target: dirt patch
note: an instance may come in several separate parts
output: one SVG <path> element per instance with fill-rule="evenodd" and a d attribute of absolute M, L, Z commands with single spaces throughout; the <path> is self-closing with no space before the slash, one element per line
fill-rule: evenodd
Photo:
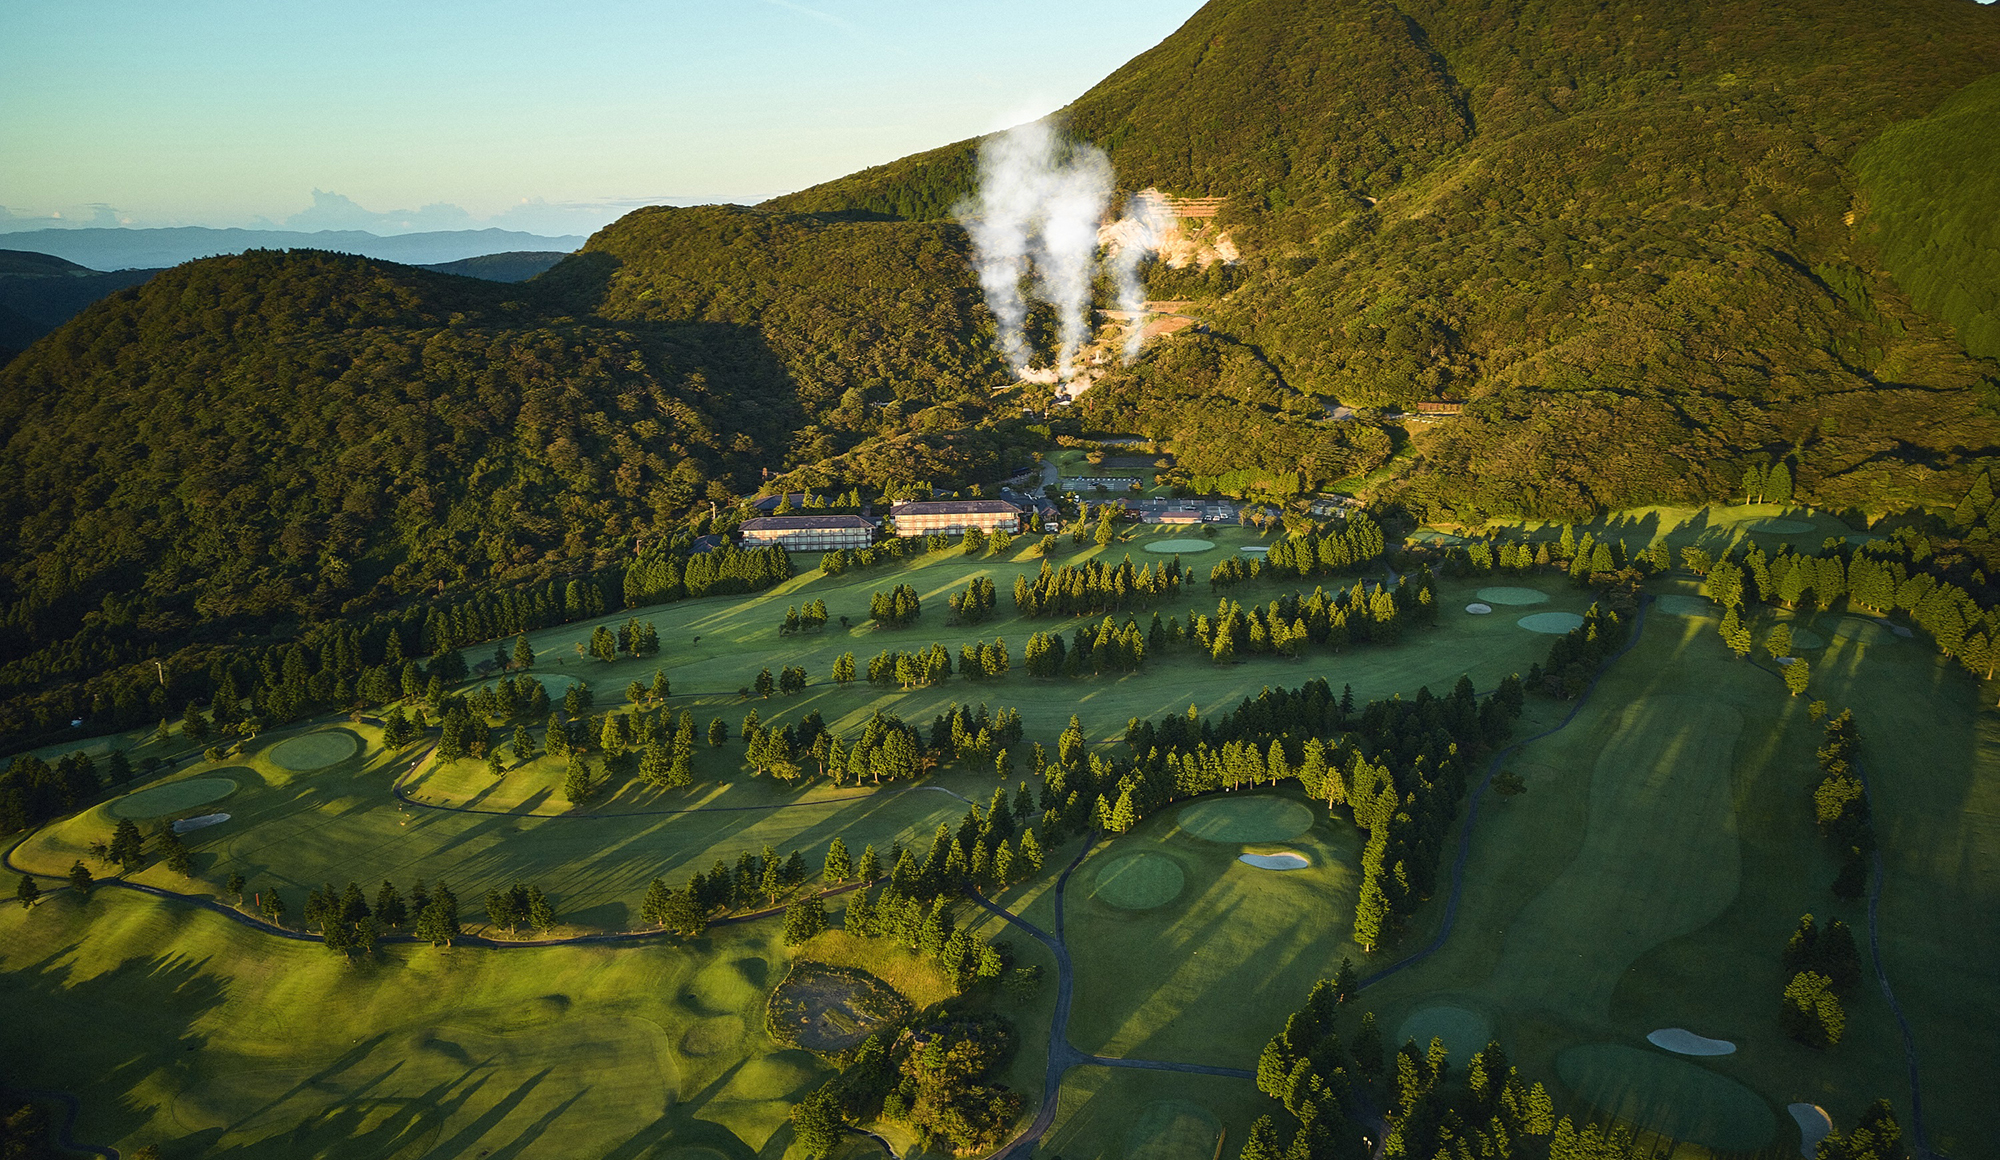
<path fill-rule="evenodd" d="M 767 1007 L 767 1026 L 773 1039 L 819 1053 L 839 1052 L 860 1044 L 877 1031 L 910 1017 L 912 1006 L 889 985 L 865 971 L 807 962 L 797 964 L 772 994 Z"/>

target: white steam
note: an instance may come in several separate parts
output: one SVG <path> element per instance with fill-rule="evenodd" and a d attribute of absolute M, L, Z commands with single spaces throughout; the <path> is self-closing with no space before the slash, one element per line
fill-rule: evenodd
<path fill-rule="evenodd" d="M 1122 350 L 1123 361 L 1128 365 L 1137 358 L 1144 336 L 1144 292 L 1138 276 L 1138 266 L 1148 254 L 1156 253 L 1173 227 L 1173 217 L 1159 198 L 1135 195 L 1128 199 L 1125 215 L 1112 230 L 1113 240 L 1107 262 L 1112 276 L 1120 310 L 1126 314 L 1127 321 Z"/>
<path fill-rule="evenodd" d="M 970 236 L 981 285 L 996 321 L 1000 351 L 1017 374 L 1027 373 L 1030 353 L 1024 331 L 1027 305 L 1020 286 L 1032 256 L 1038 295 L 1055 307 L 1059 321 L 1058 377 L 1067 381 L 1073 374 L 1076 355 L 1089 336 L 1088 312 L 1099 225 L 1112 191 L 1112 169 L 1103 152 L 1085 143 L 1060 143 L 1046 122 L 1033 122 L 986 139 L 981 148 L 978 189 L 974 198 L 959 207 L 959 216 Z"/>

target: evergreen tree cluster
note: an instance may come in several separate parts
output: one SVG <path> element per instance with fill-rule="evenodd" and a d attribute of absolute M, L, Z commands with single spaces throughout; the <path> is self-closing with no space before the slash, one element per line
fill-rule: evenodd
<path fill-rule="evenodd" d="M 730 595 L 764 591 L 795 574 L 788 553 L 777 545 L 742 549 L 726 540 L 708 551 L 693 553 L 653 552 L 626 566 L 623 573 L 624 606 L 634 608 L 712 595 Z"/>
<path fill-rule="evenodd" d="M 911 553 L 914 541 L 892 536 L 866 548 L 856 549 L 835 549 L 822 554 L 819 566 L 821 572 L 830 577 L 841 575 L 851 568 L 864 568 L 901 560 Z"/>
<path fill-rule="evenodd" d="M 869 617 L 879 626 L 893 628 L 905 627 L 914 622 L 921 614 L 921 600 L 914 588 L 906 584 L 899 584 L 890 592 L 876 592 L 871 595 Z"/>
<path fill-rule="evenodd" d="M 485 899 L 488 922 L 495 928 L 504 928 L 510 933 L 516 933 L 524 926 L 538 932 L 547 931 L 555 925 L 557 918 L 552 905 L 538 886 L 526 883 L 517 883 L 508 889 L 493 889 L 488 891 Z"/>
<path fill-rule="evenodd" d="M 1845 1133 L 1836 1130 L 1822 1140 L 1816 1150 L 1817 1160 L 1906 1160 L 1908 1153 L 1902 1144 L 1902 1131 L 1890 1103 L 1884 1099 L 1878 1099 L 1860 1116 L 1854 1129 Z"/>
<path fill-rule="evenodd" d="M 997 601 L 996 586 L 990 577 L 980 576 L 968 581 L 965 591 L 951 594 L 947 599 L 952 618 L 948 623 L 978 624 L 989 618 L 995 609 Z"/>
<path fill-rule="evenodd" d="M 83 807 L 108 788 L 117 789 L 131 782 L 132 769 L 122 750 L 114 749 L 107 761 L 106 770 L 100 775 L 96 761 L 86 752 L 76 750 L 62 756 L 52 765 L 33 753 L 16 755 L 0 774 L 0 833 L 20 832 Z"/>
<path fill-rule="evenodd" d="M 1598 667 L 1623 647 L 1629 637 L 1629 625 L 1617 613 L 1594 603 L 1584 614 L 1583 623 L 1556 640 L 1544 661 L 1531 667 L 1527 679 L 1528 687 L 1562 699 L 1575 698 L 1586 689 Z"/>
<path fill-rule="evenodd" d="M 1279 539 L 1273 543 L 1262 561 L 1263 569 L 1277 576 L 1295 575 L 1302 577 L 1326 575 L 1371 564 L 1381 558 L 1386 549 L 1385 537 L 1380 527 L 1363 512 L 1343 521 L 1334 521 L 1322 527 Z"/>
<path fill-rule="evenodd" d="M 1184 574 L 1178 559 L 1161 564 L 1157 569 L 1150 563 L 1135 569 L 1128 554 L 1118 565 L 1107 565 L 1097 559 L 1057 568 L 1045 560 L 1035 578 L 1017 576 L 1014 586 L 1014 603 L 1022 617 L 1103 615 L 1157 599 L 1178 597 Z"/>
<path fill-rule="evenodd" d="M 1373 1012 L 1355 1014 L 1352 966 L 1344 961 L 1339 977 L 1317 982 L 1302 1008 L 1288 1016 L 1284 1029 L 1264 1046 L 1255 1071 L 1259 1091 L 1281 1104 L 1290 1139 L 1280 1132 L 1277 1115 L 1257 1119 L 1240 1150 L 1240 1160 L 1366 1160 L 1376 1133 L 1370 1112 L 1379 1108 L 1385 1135 L 1379 1142 L 1387 1156 L 1515 1160 L 1621 1160 L 1634 1155 L 1629 1136 L 1555 1118 L 1553 1099 L 1543 1083 L 1528 1084 L 1496 1041 L 1473 1055 L 1460 1078 L 1440 1041 L 1433 1039 L 1426 1049 L 1411 1041 L 1386 1056 Z"/>
<path fill-rule="evenodd" d="M 1782 995 L 1779 1021 L 1788 1035 L 1811 1046 L 1825 1048 L 1837 1044 L 1844 1032 L 1846 1017 L 1840 997 L 1852 997 L 1862 980 L 1862 963 L 1852 933 L 1843 921 L 1836 919 L 1821 929 L 1810 914 L 1803 916 L 1784 949 L 1781 964 L 1787 982 Z"/>
<path fill-rule="evenodd" d="M 1440 698 L 1421 688 L 1413 699 L 1374 700 L 1357 712 L 1350 692 L 1336 697 L 1322 678 L 1292 690 L 1265 690 L 1216 721 L 1191 712 L 1128 726 L 1126 743 L 1131 765 L 1085 778 L 1098 797 L 1083 816 L 1064 794 L 1074 795 L 1076 763 L 1062 756 L 1045 777 L 1045 794 L 1065 806 L 1061 820 L 1070 827 L 1098 825 L 1119 831 L 1175 800 L 1220 790 L 1296 779 L 1307 794 L 1334 807 L 1344 806 L 1368 836 L 1363 853 L 1363 881 L 1357 905 L 1355 941 L 1372 948 L 1433 892 L 1442 853 L 1476 758 L 1505 739 L 1523 703 L 1520 683 L 1512 677 L 1484 701 L 1476 697 L 1469 679 L 1461 678 L 1449 696 Z"/>
<path fill-rule="evenodd" d="M 1107 673 L 1136 672 L 1143 668 L 1149 649 L 1146 636 L 1129 614 L 1121 624 L 1107 614 L 1098 625 L 1081 624 L 1072 631 L 1070 642 L 1066 645 L 1060 632 L 1032 633 L 1024 650 L 1024 665 L 1031 676 L 1077 678 Z"/>
<path fill-rule="evenodd" d="M 1018 749 L 1023 738 L 1024 726 L 1019 711 L 1005 706 L 995 716 L 983 703 L 976 709 L 955 702 L 934 718 L 929 726 L 928 747 L 932 753 L 982 763 L 992 761 L 997 754 Z"/>
<path fill-rule="evenodd" d="M 670 888 L 660 877 L 652 880 L 639 909 L 643 923 L 670 930 L 685 937 L 700 937 L 715 918 L 735 913 L 747 913 L 771 909 L 781 899 L 806 883 L 809 874 L 802 853 L 781 854 L 767 844 L 760 853 L 743 852 L 733 867 L 720 858 L 707 873 L 696 873 L 683 888 Z"/>
<path fill-rule="evenodd" d="M 807 604 L 802 612 L 798 606 L 788 606 L 785 618 L 780 628 L 780 637 L 803 633 L 816 634 L 824 631 L 828 618 L 827 608 L 823 599 L 815 599 Z"/>
<path fill-rule="evenodd" d="M 1866 887 L 1876 843 L 1869 800 L 1855 765 L 1861 739 L 1850 710 L 1844 710 L 1825 724 L 1823 741 L 1816 754 L 1821 779 L 1812 791 L 1815 821 L 1842 861 L 1832 889 L 1837 897 L 1847 900 L 1859 898 Z"/>

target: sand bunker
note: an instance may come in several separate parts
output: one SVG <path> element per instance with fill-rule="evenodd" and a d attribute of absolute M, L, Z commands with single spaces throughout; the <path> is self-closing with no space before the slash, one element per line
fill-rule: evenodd
<path fill-rule="evenodd" d="M 1823 1108 L 1810 1103 L 1796 1102 L 1788 1105 L 1788 1110 L 1798 1126 L 1801 1134 L 1800 1155 L 1810 1160 L 1817 1155 L 1817 1144 L 1832 1132 L 1832 1123 L 1829 1115 Z"/>
<path fill-rule="evenodd" d="M 1308 868 L 1311 864 L 1308 858 L 1296 853 L 1287 852 L 1274 854 L 1247 853 L 1239 856 L 1240 862 L 1262 869 L 1283 871 Z"/>
<path fill-rule="evenodd" d="M 1260 545 L 1246 545 L 1239 548 L 1239 552 L 1251 555 L 1266 555 L 1270 550 L 1270 546 Z"/>
<path fill-rule="evenodd" d="M 269 759 L 280 768 L 293 772 L 307 772 L 327 767 L 354 755 L 360 748 L 360 741 L 356 736 L 343 730 L 336 729 L 307 734 L 289 739 L 272 748 L 268 754 Z"/>
<path fill-rule="evenodd" d="M 1489 615 L 1493 610 L 1489 604 L 1475 602 L 1467 605 L 1464 610 L 1469 614 L 1478 615 Z"/>
<path fill-rule="evenodd" d="M 1786 519 L 1766 519 L 1748 525 L 1747 530 L 1756 533 L 1790 535 L 1811 532 L 1814 526 L 1810 523 Z"/>
<path fill-rule="evenodd" d="M 1737 1050 L 1736 1045 L 1730 1041 L 1707 1038 L 1678 1027 L 1655 1030 L 1647 1035 L 1647 1040 L 1655 1046 L 1671 1052 L 1692 1056 L 1716 1056 L 1732 1054 Z"/>
<path fill-rule="evenodd" d="M 1479 589 L 1475 595 L 1479 601 L 1492 605 L 1523 606 L 1550 602 L 1551 597 L 1547 594 L 1535 589 L 1519 587 L 1497 586 Z"/>
<path fill-rule="evenodd" d="M 1477 1012 L 1453 1005 L 1440 1004 L 1424 1007 L 1414 1012 L 1403 1021 L 1396 1034 L 1395 1046 L 1413 1040 L 1421 1051 L 1426 1050 L 1432 1038 L 1440 1039 L 1448 1050 L 1450 1058 L 1460 1067 L 1492 1039 L 1492 1025 L 1487 1017 Z"/>
<path fill-rule="evenodd" d="M 1913 636 L 1913 632 L 1908 626 L 1900 625 L 1891 625 L 1891 631 L 1897 636 L 1905 638 L 1909 638 Z"/>
<path fill-rule="evenodd" d="M 1680 594 L 1671 594 L 1658 597 L 1654 602 L 1653 608 L 1661 614 L 1687 617 L 1710 617 L 1718 615 L 1716 606 L 1704 598 Z"/>
<path fill-rule="evenodd" d="M 1284 841 L 1297 837 L 1312 828 L 1314 813 L 1302 803 L 1275 796 L 1233 796 L 1205 801 L 1184 808 L 1179 814 L 1179 826 L 1197 838 L 1224 844 L 1241 844 Z"/>
<path fill-rule="evenodd" d="M 1152 909 L 1172 901 L 1180 895 L 1184 885 L 1184 874 L 1178 862 L 1166 855 L 1142 851 L 1108 863 L 1098 872 L 1091 891 L 1092 897 L 1118 909 L 1133 911 Z"/>
<path fill-rule="evenodd" d="M 1584 622 L 1580 615 L 1562 612 L 1548 612 L 1527 615 L 1516 622 L 1519 627 L 1538 634 L 1555 635 L 1564 635 L 1581 626 Z"/>
<path fill-rule="evenodd" d="M 1144 546 L 1144 551 L 1162 554 L 1189 554 L 1203 552 L 1213 549 L 1215 545 L 1207 540 L 1183 539 L 1175 539 L 1155 542 Z"/>
<path fill-rule="evenodd" d="M 177 820 L 170 825 L 176 834 L 183 834 L 225 822 L 232 816 L 227 813 L 214 813 L 195 817 Z"/>
<path fill-rule="evenodd" d="M 113 817 L 138 820 L 154 818 L 184 811 L 229 796 L 238 788 L 236 782 L 227 778 L 210 777 L 174 782 L 146 789 L 112 802 L 108 808 Z"/>

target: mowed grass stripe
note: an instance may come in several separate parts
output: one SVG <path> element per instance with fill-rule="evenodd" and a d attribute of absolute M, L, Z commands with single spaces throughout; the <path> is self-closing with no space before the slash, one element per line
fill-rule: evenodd
<path fill-rule="evenodd" d="M 1581 847 L 1566 869 L 1510 922 L 1503 953 L 1490 984 L 1494 993 L 1515 1006 L 1543 1005 L 1567 1018 L 1595 1019 L 1607 1015 L 1611 997 L 1626 966 L 1659 943 L 1702 926 L 1722 912 L 1737 894 L 1741 862 L 1730 790 L 1734 748 L 1744 720 L 1735 707 L 1695 694 L 1667 694 L 1626 705 L 1591 772 L 1589 813 Z"/>

